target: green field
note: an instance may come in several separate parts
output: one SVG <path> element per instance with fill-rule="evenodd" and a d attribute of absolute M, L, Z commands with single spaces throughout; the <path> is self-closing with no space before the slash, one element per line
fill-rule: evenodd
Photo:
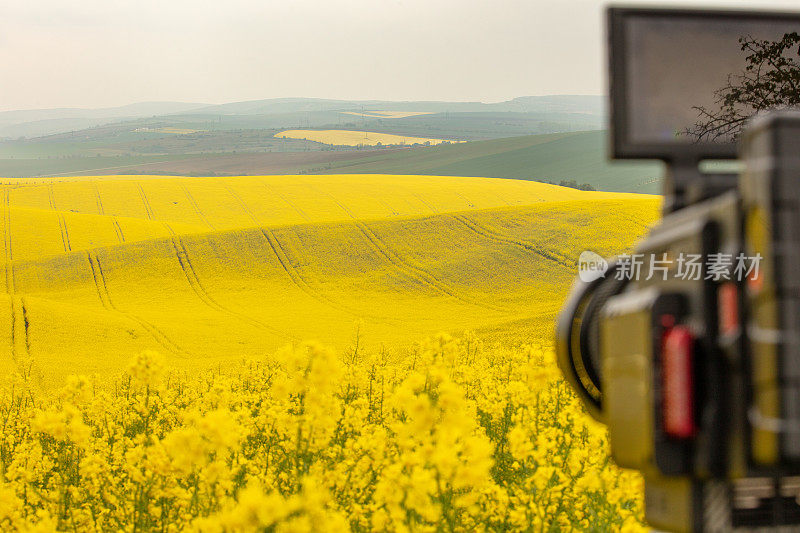
<path fill-rule="evenodd" d="M 606 151 L 607 134 L 601 131 L 526 136 L 473 142 L 460 145 L 440 146 L 407 150 L 360 160 L 335 164 L 324 172 L 367 173 L 403 173 L 407 174 L 483 176 L 557 182 L 573 179 L 579 183 L 587 183 L 599 190 L 647 193 L 657 193 L 660 189 L 661 164 L 652 163 L 628 162 L 608 162 Z"/>
<path fill-rule="evenodd" d="M 303 141 L 280 141 L 304 146 L 307 151 L 291 151 L 293 147 L 269 146 L 280 151 L 260 152 L 254 151 L 260 139 L 269 141 L 261 134 L 241 132 L 238 137 L 229 132 L 207 140 L 201 135 L 174 135 L 169 139 L 139 140 L 138 147 L 158 145 L 170 147 L 169 154 L 97 156 L 93 157 L 50 157 L 0 158 L 0 176 L 11 177 L 94 174 L 111 172 L 129 174 L 253 175 L 266 174 L 399 174 L 483 176 L 559 183 L 563 180 L 574 180 L 579 183 L 587 183 L 599 190 L 654 194 L 660 191 L 661 164 L 645 162 L 608 162 L 605 146 L 607 139 L 604 131 L 522 136 L 441 146 L 408 148 L 400 150 L 378 149 L 331 150 L 318 143 Z M 214 144 L 223 140 L 230 146 L 247 139 L 251 150 L 243 152 L 213 152 Z M 184 153 L 193 142 L 212 153 Z M 75 142 L 63 142 L 62 147 L 77 150 Z M 94 148 L 99 153 L 111 149 Z"/>

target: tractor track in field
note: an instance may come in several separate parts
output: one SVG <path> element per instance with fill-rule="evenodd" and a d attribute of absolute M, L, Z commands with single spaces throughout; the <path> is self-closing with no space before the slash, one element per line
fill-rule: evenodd
<path fill-rule="evenodd" d="M 467 304 L 494 311 L 507 312 L 508 309 L 484 303 L 460 294 L 458 290 L 438 278 L 424 269 L 411 264 L 404 260 L 391 249 L 383 240 L 362 221 L 356 218 L 351 211 L 334 197 L 327 193 L 330 198 L 352 219 L 355 225 L 366 239 L 371 248 L 377 253 L 379 257 L 383 257 L 396 270 L 432 289 Z"/>
<path fill-rule="evenodd" d="M 31 354 L 31 344 L 30 339 L 29 326 L 30 322 L 28 318 L 28 312 L 24 300 L 21 296 L 19 300 L 20 304 L 22 317 L 23 335 L 24 341 L 23 345 L 25 350 L 25 354 Z"/>
<path fill-rule="evenodd" d="M 98 211 L 99 214 L 105 216 L 104 208 L 101 197 L 98 183 L 95 181 L 93 182 Z"/>
<path fill-rule="evenodd" d="M 6 290 L 8 294 L 13 295 L 15 290 L 14 284 L 12 243 L 11 228 L 11 219 L 10 196 L 9 191 L 7 188 L 4 195 L 4 236 L 5 260 Z"/>
<path fill-rule="evenodd" d="M 377 317 L 358 313 L 343 306 L 328 298 L 313 288 L 305 281 L 300 273 L 292 266 L 290 261 L 279 241 L 273 231 L 263 227 L 258 227 L 262 235 L 263 235 L 280 265 L 284 271 L 296 287 L 307 294 L 315 300 L 336 310 L 344 312 L 356 317 L 370 316 L 391 321 L 391 318 L 385 317 Z M 254 224 L 259 225 L 259 222 L 249 207 L 241 196 L 229 187 L 226 187 L 229 193 L 239 203 L 246 214 L 250 217 Z"/>
<path fill-rule="evenodd" d="M 354 220 L 355 224 L 367 240 L 375 252 L 391 264 L 395 269 L 441 293 L 467 304 L 490 310 L 504 312 L 509 310 L 500 307 L 484 303 L 462 295 L 454 288 L 428 272 L 405 261 L 398 255 L 374 232 L 362 221 Z"/>
<path fill-rule="evenodd" d="M 11 331 L 10 344 L 12 359 L 15 363 L 20 363 L 29 352 L 30 342 L 28 338 L 27 312 L 21 298 L 11 295 L 10 299 L 11 315 Z"/>
<path fill-rule="evenodd" d="M 304 292 L 315 300 L 336 310 L 344 312 L 357 317 L 367 316 L 366 315 L 355 312 L 339 304 L 333 300 L 325 296 L 310 286 L 293 266 L 277 238 L 271 230 L 266 228 L 259 228 L 283 270 L 298 289 Z"/>
<path fill-rule="evenodd" d="M 230 186 L 226 185 L 225 188 L 226 190 L 240 205 L 245 214 L 248 215 L 251 220 L 256 226 L 260 226 L 259 222 L 249 207 L 239 194 L 234 191 Z"/>
<path fill-rule="evenodd" d="M 23 298 L 11 295 L 10 301 L 11 311 L 11 332 L 10 343 L 12 359 L 15 363 L 22 363 L 31 352 L 31 345 L 29 333 L 29 324 L 28 311 Z"/>
<path fill-rule="evenodd" d="M 51 182 L 48 186 L 48 192 L 50 207 L 57 215 L 62 241 L 62 245 L 65 253 L 71 251 L 71 245 L 67 226 L 65 218 L 62 212 L 59 211 L 56 206 L 54 196 L 54 190 L 53 185 Z"/>
<path fill-rule="evenodd" d="M 471 209 L 475 209 L 475 205 L 473 204 L 471 200 L 470 200 L 461 193 L 460 192 L 456 192 L 455 194 L 466 202 L 467 206 Z"/>
<path fill-rule="evenodd" d="M 170 339 L 157 327 L 138 316 L 120 309 L 112 302 L 103 271 L 98 257 L 92 255 L 92 251 L 87 251 L 87 257 L 97 292 L 103 306 L 108 310 L 113 311 L 122 315 L 137 323 L 147 331 L 156 341 L 160 345 L 172 353 L 184 358 L 192 356 Z"/>
<path fill-rule="evenodd" d="M 58 215 L 60 226 L 61 226 L 62 240 L 64 247 L 64 251 L 67 252 L 71 251 L 71 244 L 68 229 L 64 215 L 60 212 Z"/>
<path fill-rule="evenodd" d="M 118 220 L 117 217 L 113 217 L 113 223 L 115 231 L 120 242 L 120 243 L 124 243 L 125 241 L 124 233 Z"/>
<path fill-rule="evenodd" d="M 195 199 L 188 189 L 185 184 L 182 184 L 183 192 L 184 190 L 185 195 L 196 212 L 201 218 L 206 225 L 213 231 L 217 230 L 216 229 L 207 218 L 200 208 Z"/>
<path fill-rule="evenodd" d="M 192 264 L 185 246 L 179 236 L 171 239 L 178 261 L 186 279 L 191 288 L 202 302 L 212 309 L 229 315 L 240 320 L 246 321 L 252 325 L 269 332 L 277 336 L 286 340 L 297 340 L 282 331 L 242 313 L 230 309 L 217 302 L 208 292 L 204 287 Z"/>
<path fill-rule="evenodd" d="M 432 213 L 437 214 L 439 214 L 439 211 L 435 209 L 432 205 L 425 200 L 418 194 L 414 193 L 413 196 L 418 199 L 421 203 L 429 209 L 430 209 Z"/>
<path fill-rule="evenodd" d="M 457 221 L 474 233 L 487 239 L 502 243 L 513 245 L 535 254 L 543 258 L 556 263 L 566 268 L 570 269 L 574 268 L 575 264 L 570 264 L 568 259 L 562 255 L 555 252 L 542 250 L 531 243 L 516 240 L 505 236 L 491 229 L 481 225 L 464 215 L 460 214 L 451 214 L 451 218 Z"/>
<path fill-rule="evenodd" d="M 149 201 L 142 187 L 141 183 L 137 183 L 140 194 L 141 199 L 146 212 L 147 218 L 150 220 L 154 220 L 154 213 L 151 206 Z"/>
<path fill-rule="evenodd" d="M 307 222 L 312 222 L 312 219 L 300 208 L 288 200 L 278 191 L 272 186 L 268 183 L 262 179 L 261 182 L 265 187 L 269 191 L 274 195 L 278 197 L 301 216 L 301 218 Z"/>
<path fill-rule="evenodd" d="M 47 187 L 48 187 L 48 197 L 49 203 L 51 210 L 56 211 L 57 211 L 54 198 L 54 191 L 53 184 L 49 183 Z"/>
<path fill-rule="evenodd" d="M 16 350 L 16 313 L 15 309 L 14 298 L 11 294 L 10 299 L 10 346 L 12 360 L 16 362 L 18 361 Z"/>
<path fill-rule="evenodd" d="M 17 311 L 17 301 L 22 299 L 17 299 L 15 295 L 14 270 L 12 261 L 13 257 L 11 246 L 11 226 L 10 191 L 5 188 L 4 195 L 4 236 L 5 258 L 6 291 L 10 299 L 10 317 L 11 321 L 10 340 L 10 347 L 12 358 L 15 362 L 19 362 L 20 352 L 17 345 L 21 335 L 25 340 L 22 345 L 26 350 L 31 345 L 27 337 L 27 326 L 24 324 L 20 336 L 20 328 L 18 324 L 21 314 L 25 316 L 24 306 L 22 311 Z"/>

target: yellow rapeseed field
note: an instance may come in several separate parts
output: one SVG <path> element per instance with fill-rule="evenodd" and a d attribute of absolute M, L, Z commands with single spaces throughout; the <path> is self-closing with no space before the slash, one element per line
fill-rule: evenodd
<path fill-rule="evenodd" d="M 274 137 L 296 139 L 312 141 L 335 146 L 351 146 L 404 145 L 423 144 L 435 145 L 443 143 L 458 143 L 464 141 L 409 136 L 372 132 L 333 129 L 335 130 L 311 130 L 293 129 L 276 133 Z"/>
<path fill-rule="evenodd" d="M 6 292 L 0 313 L 2 356 L 0 471 L 0 529 L 73 530 L 319 531 L 324 530 L 422 531 L 640 529 L 640 480 L 609 463 L 605 432 L 588 420 L 553 368 L 551 340 L 552 319 L 575 273 L 577 255 L 586 248 L 608 255 L 628 249 L 656 218 L 659 199 L 638 195 L 588 192 L 517 180 L 425 176 L 341 175 L 208 178 L 111 176 L 1 180 Z"/>

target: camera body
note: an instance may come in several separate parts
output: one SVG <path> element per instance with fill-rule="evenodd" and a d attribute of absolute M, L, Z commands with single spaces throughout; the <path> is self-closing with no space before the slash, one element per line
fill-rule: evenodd
<path fill-rule="evenodd" d="M 611 260 L 607 271 L 578 279 L 556 325 L 559 367 L 590 413 L 608 427 L 612 457 L 619 466 L 640 470 L 645 478 L 645 520 L 658 529 L 677 531 L 727 531 L 742 528 L 800 528 L 800 113 L 784 109 L 758 116 L 747 123 L 738 140 L 739 173 L 712 174 L 699 171 L 700 159 L 731 156 L 737 145 L 676 144 L 651 150 L 666 163 L 664 218 L 631 253 Z M 641 14 L 682 21 L 694 16 L 713 17 L 719 12 L 610 9 L 611 78 L 613 154 L 641 158 L 642 148 L 624 137 L 631 123 L 630 108 L 620 112 L 620 87 L 624 82 L 617 73 L 634 61 L 620 61 L 620 50 L 632 46 L 620 39 L 635 32 L 620 17 Z M 771 15 L 781 21 L 800 22 L 796 15 Z M 742 13 L 726 13 L 720 17 L 742 18 Z M 752 18 L 763 24 L 764 13 Z"/>

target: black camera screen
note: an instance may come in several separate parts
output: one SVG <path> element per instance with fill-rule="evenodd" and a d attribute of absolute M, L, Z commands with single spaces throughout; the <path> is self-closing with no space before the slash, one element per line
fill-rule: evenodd
<path fill-rule="evenodd" d="M 703 12 L 693 13 L 660 12 L 653 10 L 627 14 L 611 38 L 622 39 L 623 56 L 612 62 L 612 92 L 615 136 L 624 147 L 643 147 L 699 145 L 733 145 L 747 119 L 760 111 L 796 107 L 800 104 L 800 15 L 747 16 L 734 13 L 712 17 Z"/>

